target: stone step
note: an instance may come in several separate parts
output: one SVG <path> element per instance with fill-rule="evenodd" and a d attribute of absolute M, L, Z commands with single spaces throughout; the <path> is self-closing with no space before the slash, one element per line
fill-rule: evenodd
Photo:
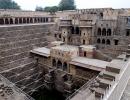
<path fill-rule="evenodd" d="M 130 57 L 130 54 L 128 52 L 126 55 L 127 58 Z"/>
<path fill-rule="evenodd" d="M 102 76 L 102 78 L 112 81 L 115 80 L 116 76 L 116 74 L 111 72 L 105 71 Z"/>
<path fill-rule="evenodd" d="M 98 78 L 100 82 L 101 83 L 102 83 L 106 84 L 111 85 L 113 81 L 103 78 L 98 77 Z"/>
<path fill-rule="evenodd" d="M 117 74 L 117 73 L 105 71 L 104 70 L 103 75 L 107 75 L 107 76 L 116 78 Z"/>
<path fill-rule="evenodd" d="M 97 87 L 99 88 L 91 88 L 91 90 L 95 91 L 95 97 L 97 98 L 101 98 L 101 96 L 104 96 L 105 89 L 103 88 Z"/>
<path fill-rule="evenodd" d="M 118 74 L 120 73 L 120 69 L 111 67 L 112 66 L 106 66 L 106 71 L 109 72 L 115 73 Z"/>

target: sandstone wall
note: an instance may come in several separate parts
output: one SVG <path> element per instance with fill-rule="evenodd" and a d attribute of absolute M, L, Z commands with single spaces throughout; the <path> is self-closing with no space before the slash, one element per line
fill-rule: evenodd
<path fill-rule="evenodd" d="M 36 62 L 32 57 L 31 59 L 30 53 L 29 51 L 36 47 L 40 47 L 45 46 L 48 44 L 49 40 L 48 40 L 50 35 L 51 38 L 51 34 L 50 33 L 54 25 L 53 23 L 50 23 L 46 24 L 25 25 L 9 26 L 0 26 L 0 73 L 11 81 L 11 82 L 16 83 L 16 85 L 28 93 L 30 90 L 35 88 L 38 86 L 42 85 L 43 78 L 42 80 L 43 71 L 37 66 Z M 39 81 L 36 81 L 37 80 Z"/>

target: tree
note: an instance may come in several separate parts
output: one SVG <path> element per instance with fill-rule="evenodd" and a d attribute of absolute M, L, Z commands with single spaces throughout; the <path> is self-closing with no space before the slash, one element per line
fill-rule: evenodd
<path fill-rule="evenodd" d="M 36 11 L 43 11 L 45 9 L 41 8 L 43 7 L 37 6 L 35 10 Z"/>
<path fill-rule="evenodd" d="M 20 6 L 15 2 L 11 0 L 0 0 L 0 9 L 20 9 Z"/>
<path fill-rule="evenodd" d="M 44 10 L 45 12 L 49 12 L 53 13 L 57 11 L 58 11 L 58 7 L 57 6 L 54 6 L 50 7 L 45 7 Z"/>
<path fill-rule="evenodd" d="M 59 4 L 59 9 L 60 11 L 67 10 L 75 10 L 76 8 L 74 0 L 61 0 L 61 2 Z"/>

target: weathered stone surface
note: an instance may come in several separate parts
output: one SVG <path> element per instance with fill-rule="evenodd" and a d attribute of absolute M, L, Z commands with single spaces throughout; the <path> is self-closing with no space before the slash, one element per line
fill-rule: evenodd
<path fill-rule="evenodd" d="M 39 74 L 36 74 L 40 72 L 40 71 L 38 67 L 35 63 L 36 61 L 30 57 L 30 50 L 31 50 L 35 47 L 40 47 L 45 46 L 47 45 L 49 41 L 47 40 L 46 36 L 49 32 L 50 28 L 53 27 L 53 24 L 36 24 L 38 25 L 16 26 L 4 27 L 0 27 L 0 73 L 14 83 L 17 82 L 16 85 L 17 86 L 21 88 L 23 86 L 29 84 L 35 80 L 36 78 L 37 80 L 43 77 L 42 72 L 39 76 Z M 33 88 L 32 89 L 42 84 L 33 82 L 36 84 L 32 84 Z M 26 78 L 29 77 L 31 78 Z M 30 70 L 31 69 L 33 70 Z M 37 75 L 34 75 L 35 74 Z"/>

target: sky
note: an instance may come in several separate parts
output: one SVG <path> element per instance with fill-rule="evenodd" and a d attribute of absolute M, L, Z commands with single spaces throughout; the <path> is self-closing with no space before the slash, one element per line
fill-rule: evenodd
<path fill-rule="evenodd" d="M 120 8 L 130 8 L 130 0 L 75 0 L 76 5 L 78 9 L 93 8 L 105 8 L 103 7 L 107 8 L 105 7 Z M 15 1 L 20 5 L 23 10 L 35 10 L 36 6 L 40 6 L 44 8 L 44 7 L 49 6 L 54 6 L 58 5 L 61 0 L 13 0 Z"/>

